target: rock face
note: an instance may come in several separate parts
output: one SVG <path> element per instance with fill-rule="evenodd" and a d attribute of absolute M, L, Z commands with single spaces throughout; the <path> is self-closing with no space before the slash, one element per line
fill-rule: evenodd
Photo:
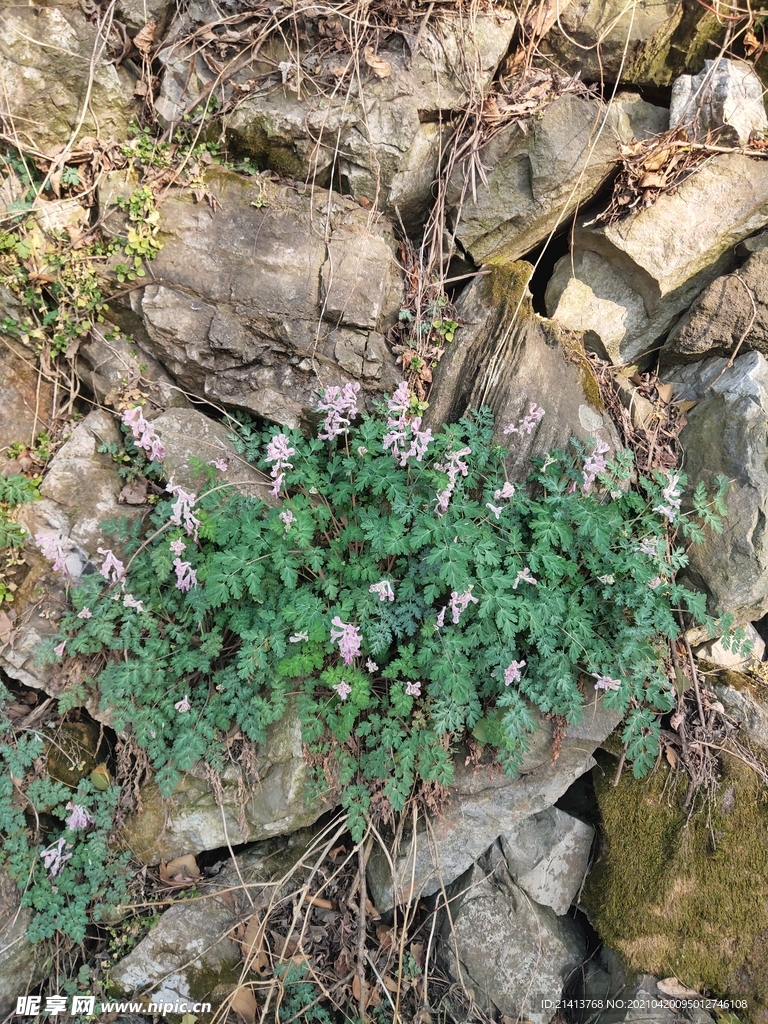
<path fill-rule="evenodd" d="M 217 171 L 209 183 L 221 207 L 215 211 L 188 198 L 170 198 L 163 207 L 163 247 L 153 264 L 154 283 L 134 294 L 135 309 L 142 316 L 153 354 L 184 387 L 213 401 L 251 411 L 279 423 L 296 426 L 315 403 L 319 389 L 359 379 L 367 393 L 393 389 L 400 379 L 382 333 L 396 320 L 402 303 L 402 286 L 392 229 L 348 199 L 327 193 L 304 197 L 292 189 Z"/>
<path fill-rule="evenodd" d="M 241 767 L 226 769 L 217 783 L 200 768 L 184 774 L 170 802 L 163 801 L 153 783 L 142 789 L 142 811 L 126 822 L 122 834 L 134 857 L 142 863 L 153 864 L 182 855 L 286 835 L 314 822 L 329 806 L 310 788 L 308 774 L 302 754 L 301 727 L 297 717 L 287 712 L 281 720 L 267 728 L 267 742 L 258 750 L 254 776 L 247 776 Z"/>
<path fill-rule="evenodd" d="M 434 430 L 443 423 L 455 421 L 470 410 L 487 404 L 496 416 L 496 436 L 500 443 L 511 443 L 503 431 L 508 424 L 515 424 L 528 412 L 531 401 L 546 409 L 532 434 L 515 433 L 506 467 L 511 480 L 525 479 L 530 471 L 530 457 L 556 449 L 565 450 L 574 436 L 582 440 L 597 437 L 607 441 L 614 449 L 619 445 L 615 429 L 602 411 L 597 385 L 579 339 L 554 331 L 533 312 L 527 284 L 531 271 L 530 263 L 522 262 L 491 267 L 491 272 L 474 280 L 458 301 L 457 314 L 464 327 L 437 367 L 425 421 Z"/>
<path fill-rule="evenodd" d="M 532 818 L 551 807 L 574 781 L 595 764 L 592 753 L 619 722 L 619 714 L 608 709 L 592 695 L 588 698 L 581 723 L 569 727 L 559 758 L 551 764 L 552 724 L 537 716 L 539 726 L 517 777 L 511 778 L 487 767 L 466 765 L 460 756 L 456 759 L 450 804 L 430 823 L 429 836 L 419 830 L 414 841 L 406 837 L 395 861 L 395 884 L 389 862 L 381 851 L 374 851 L 369 862 L 368 880 L 376 906 L 381 913 L 412 895 L 430 895 L 462 873 L 500 836 L 505 836 L 511 869 L 522 886 L 525 877 L 539 897 L 543 894 L 547 861 L 558 862 L 557 874 L 563 873 L 560 885 L 554 877 L 549 901 L 559 909 L 572 897 L 573 882 L 583 862 L 586 831 L 555 813 Z"/>
<path fill-rule="evenodd" d="M 99 37 L 95 26 L 87 21 L 76 4 L 61 3 L 42 6 L 5 5 L 0 14 L 0 75 L 3 85 L 0 101 L 0 115 L 6 122 L 11 135 L 17 134 L 27 148 L 44 152 L 68 141 L 73 131 L 105 139 L 126 139 L 128 122 L 139 113 L 132 97 L 134 82 L 127 71 L 109 62 L 105 40 Z M 88 66 L 95 57 L 92 85 L 89 92 Z"/>
<path fill-rule="evenodd" d="M 709 136 L 722 145 L 731 146 L 747 145 L 752 134 L 761 135 L 768 130 L 768 121 L 763 100 L 763 85 L 751 65 L 741 61 L 720 59 L 705 61 L 703 69 L 696 75 L 682 75 L 675 81 L 672 91 L 670 111 L 670 127 L 684 126 L 690 138 L 703 141 Z"/>
<path fill-rule="evenodd" d="M 692 489 L 700 479 L 711 484 L 716 474 L 724 474 L 731 481 L 727 496 L 728 516 L 723 534 L 708 533 L 703 544 L 692 546 L 689 552 L 690 564 L 687 570 L 694 582 L 709 594 L 710 610 L 717 614 L 731 612 L 740 623 L 757 620 L 768 611 L 768 542 L 765 527 L 768 510 L 768 475 L 764 454 L 767 440 L 768 388 L 768 363 L 762 354 L 751 352 L 737 357 L 730 369 L 725 359 L 715 357 L 681 368 L 667 377 L 676 384 L 676 397 L 699 401 L 688 414 L 688 424 L 679 437 L 685 454 L 683 465 Z"/>
<path fill-rule="evenodd" d="M 627 142 L 633 137 L 642 138 L 666 128 L 666 112 L 633 96 L 621 95 L 607 108 L 600 100 L 566 94 L 546 107 L 541 117 L 521 128 L 517 123 L 502 129 L 480 153 L 488 186 L 478 184 L 475 198 L 464 193 L 463 172 L 459 169 L 449 185 L 449 210 L 458 240 L 476 263 L 518 259 L 546 238 L 558 226 L 565 227 L 568 217 L 579 207 L 591 199 L 618 163 L 616 137 Z"/>
<path fill-rule="evenodd" d="M 296 47 L 290 49 L 276 32 L 260 47 L 258 58 L 242 66 L 233 79 L 243 95 L 226 122 L 229 140 L 241 154 L 254 157 L 260 165 L 325 187 L 337 175 L 347 192 L 393 214 L 397 209 L 408 227 L 415 228 L 425 219 L 443 146 L 448 142 L 450 112 L 463 109 L 487 88 L 512 39 L 517 22 L 513 12 L 497 6 L 492 12 L 469 12 L 447 17 L 437 13 L 401 34 L 382 33 L 370 63 L 380 70 L 372 73 L 366 63 L 350 83 L 325 90 L 315 84 L 319 76 L 340 74 L 349 58 L 333 50 L 322 57 L 301 51 L 297 60 Z M 166 67 L 156 108 L 167 123 L 179 121 L 184 112 L 197 105 L 196 98 L 216 77 L 203 55 L 199 39 L 187 44 L 181 38 L 192 29 L 218 19 L 211 4 L 197 4 L 176 21 L 159 56 Z M 347 21 L 305 8 L 300 15 L 307 49 L 328 37 L 357 31 Z M 472 48 L 462 45 L 467 32 L 471 34 Z M 230 84 L 218 90 L 229 96 Z"/>
<path fill-rule="evenodd" d="M 27 942 L 26 935 L 32 914 L 29 908 L 20 908 L 20 892 L 16 883 L 0 867 L 0 1013 L 5 1017 L 15 1010 L 17 997 L 33 989 L 48 976 L 51 966 L 44 945 Z"/>
<path fill-rule="evenodd" d="M 6 450 L 14 441 L 32 445 L 38 433 L 47 427 L 52 412 L 53 388 L 36 367 L 30 352 L 11 339 L 0 336 L 0 379 L 2 383 L 2 402 L 0 406 L 0 454 Z"/>
<path fill-rule="evenodd" d="M 661 195 L 652 206 L 606 227 L 594 228 L 581 224 L 575 232 L 574 273 L 571 269 L 571 257 L 564 257 L 557 266 L 546 293 L 547 312 L 553 320 L 566 329 L 586 331 L 585 341 L 616 363 L 633 362 L 653 346 L 679 313 L 687 308 L 703 288 L 717 277 L 730 261 L 733 246 L 768 223 L 768 164 L 737 154 L 727 154 L 706 162 L 673 193 Z M 702 220 L 700 210 L 706 207 L 709 215 Z"/>
<path fill-rule="evenodd" d="M 537 1024 L 549 1024 L 554 1012 L 544 1007 L 545 1001 L 558 1001 L 566 983 L 583 960 L 585 941 L 577 926 L 569 918 L 558 918 L 551 909 L 542 907 L 530 899 L 513 881 L 499 852 L 493 851 L 464 875 L 448 891 L 451 922 L 443 925 L 439 954 L 453 980 L 461 980 L 481 1008 L 492 1013 L 497 1012 L 511 1019 L 525 1019 Z"/>
<path fill-rule="evenodd" d="M 743 267 L 716 280 L 706 288 L 671 333 L 660 355 L 661 366 L 667 367 L 690 362 L 707 356 L 722 355 L 729 356 L 742 340 L 740 351 L 752 349 L 768 354 L 768 251 L 762 249 L 749 257 Z"/>
<path fill-rule="evenodd" d="M 768 693 L 765 685 L 757 682 L 753 677 L 737 672 L 722 673 L 719 679 L 728 681 L 716 682 L 715 688 L 718 698 L 724 706 L 727 713 L 740 726 L 740 737 L 747 740 L 750 744 L 768 750 Z"/>

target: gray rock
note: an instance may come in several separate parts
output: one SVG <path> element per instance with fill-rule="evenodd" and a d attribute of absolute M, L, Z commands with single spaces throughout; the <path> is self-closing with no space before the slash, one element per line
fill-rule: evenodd
<path fill-rule="evenodd" d="M 533 312 L 527 285 L 531 271 L 530 263 L 496 264 L 487 275 L 477 277 L 457 301 L 457 317 L 464 326 L 437 366 L 425 422 L 434 430 L 447 422 L 453 422 L 470 410 L 487 404 L 496 415 L 496 440 L 512 448 L 506 464 L 509 480 L 525 479 L 530 471 L 530 458 L 556 449 L 565 450 L 574 436 L 583 441 L 599 436 L 615 449 L 620 445 L 614 427 L 603 411 L 597 384 L 579 338 L 557 331 Z M 531 434 L 503 435 L 508 424 L 517 424 L 534 401 L 546 410 Z"/>
<path fill-rule="evenodd" d="M 523 128 L 515 123 L 501 130 L 480 152 L 487 186 L 478 182 L 475 199 L 464 191 L 464 168 L 459 168 L 451 180 L 448 196 L 449 209 L 458 241 L 478 264 L 497 259 L 516 260 L 537 245 L 594 195 L 619 162 L 616 137 L 627 143 L 634 135 L 640 138 L 665 128 L 666 112 L 635 97 L 621 94 L 607 108 L 600 100 L 565 94 L 547 106 L 540 118 L 534 119 Z M 603 131 L 597 131 L 605 119 Z"/>
<path fill-rule="evenodd" d="M 768 698 L 762 695 L 762 688 L 751 676 L 741 676 L 742 685 L 738 688 L 730 684 L 716 683 L 714 689 L 729 716 L 736 721 L 740 728 L 740 737 L 759 747 L 768 750 Z"/>
<path fill-rule="evenodd" d="M 710 611 L 715 614 L 732 613 L 740 624 L 757 620 L 768 611 L 768 539 L 765 528 L 768 514 L 768 473 L 764 455 L 768 438 L 768 363 L 762 354 L 751 352 L 737 357 L 730 369 L 725 359 L 715 357 L 683 367 L 668 375 L 668 380 L 676 384 L 675 397 L 699 401 L 688 413 L 688 423 L 679 437 L 685 454 L 683 465 L 692 489 L 700 479 L 711 485 L 715 474 L 724 474 L 731 481 L 727 496 L 728 516 L 724 532 L 720 535 L 708 532 L 704 543 L 689 548 L 690 564 L 686 571 L 697 586 L 708 592 Z"/>
<path fill-rule="evenodd" d="M 160 26 L 165 25 L 177 7 L 175 0 L 118 0 L 115 11 L 115 16 L 129 28 L 139 30 L 148 22 L 153 21 Z"/>
<path fill-rule="evenodd" d="M 569 273 L 570 257 L 560 262 L 547 297 L 548 312 L 555 322 L 569 330 L 584 330 L 586 341 L 618 363 L 632 363 L 654 346 L 678 314 L 689 307 L 698 294 L 727 268 L 735 245 L 768 223 L 768 165 L 738 154 L 726 154 L 707 161 L 673 193 L 662 194 L 653 205 L 613 224 L 597 228 L 582 223 L 576 228 L 573 259 L 576 274 Z M 699 212 L 706 207 L 709 216 L 702 219 Z"/>
<path fill-rule="evenodd" d="M 552 908 L 558 916 L 566 913 L 580 890 L 587 872 L 594 831 L 593 827 L 554 807 L 550 808 L 523 821 L 500 837 L 501 848 L 511 875 L 516 883 L 538 904 Z"/>
<path fill-rule="evenodd" d="M 233 84 L 241 88 L 241 97 L 225 124 L 233 148 L 286 175 L 326 186 L 336 173 L 356 200 L 365 197 L 377 208 L 393 213 L 396 209 L 410 229 L 416 229 L 426 216 L 441 154 L 450 134 L 446 112 L 463 109 L 486 90 L 512 39 L 517 21 L 512 11 L 499 7 L 490 12 L 471 11 L 456 17 L 436 12 L 403 43 L 403 36 L 382 37 L 375 55 L 390 65 L 391 73 L 382 79 L 371 73 L 360 55 L 362 71 L 341 88 L 320 91 L 315 84 L 316 71 L 324 75 L 345 66 L 349 57 L 334 50 L 321 57 L 300 52 L 301 71 L 297 68 L 295 47 L 289 50 L 278 32 L 266 40 L 256 59 L 236 73 Z M 176 122 L 214 76 L 195 42 L 193 47 L 180 41 L 190 28 L 211 19 L 208 5 L 199 4 L 176 21 L 158 58 L 166 65 L 155 109 L 166 122 Z M 319 29 L 318 13 L 303 9 L 309 48 Z M 356 32 L 340 14 L 340 26 L 351 36 Z M 473 47 L 463 45 L 467 33 L 471 33 Z M 283 65 L 284 81 L 274 70 Z M 231 86 L 218 87 L 226 97 Z"/>
<path fill-rule="evenodd" d="M 216 212 L 185 197 L 170 198 L 163 206 L 163 247 L 152 265 L 155 283 L 132 295 L 136 311 L 142 315 L 153 354 L 183 387 L 216 402 L 245 409 L 285 425 L 296 426 L 314 407 L 319 389 L 357 379 L 363 383 L 363 396 L 394 388 L 401 379 L 382 333 L 396 320 L 402 303 L 402 276 L 395 257 L 396 246 L 391 228 L 349 200 L 335 195 L 302 196 L 292 189 L 226 172 L 209 172 L 209 183 L 221 206 Z"/>
<path fill-rule="evenodd" d="M 4 1018 L 15 1011 L 17 998 L 33 990 L 48 976 L 51 966 L 47 949 L 43 943 L 34 944 L 28 941 L 26 935 L 32 916 L 32 910 L 20 906 L 21 894 L 18 886 L 8 875 L 5 869 L 0 868 L 0 1014 Z"/>
<path fill-rule="evenodd" d="M 163 800 L 154 784 L 149 784 L 141 790 L 142 810 L 125 822 L 121 835 L 136 860 L 148 864 L 186 854 L 286 835 L 314 822 L 329 806 L 312 787 L 303 754 L 300 723 L 296 715 L 290 711 L 268 729 L 266 743 L 258 748 L 257 762 L 250 773 L 240 766 L 229 767 L 221 775 L 220 785 L 201 767 L 183 775 L 170 801 Z"/>
<path fill-rule="evenodd" d="M 741 341 L 740 351 L 755 350 L 768 354 L 768 251 L 761 249 L 752 254 L 740 269 L 720 277 L 706 288 L 670 334 L 660 355 L 660 365 L 665 368 L 698 360 L 705 356 L 730 355 Z"/>
<path fill-rule="evenodd" d="M 14 442 L 32 445 L 40 432 L 49 426 L 49 421 L 53 411 L 53 387 L 36 363 L 34 355 L 13 339 L 0 335 L 0 379 L 2 383 L 2 401 L 0 405 L 0 456 Z"/>
<path fill-rule="evenodd" d="M 128 121 L 139 113 L 133 97 L 134 81 L 126 69 L 110 63 L 97 38 L 96 26 L 87 21 L 77 5 L 63 2 L 39 7 L 6 3 L 0 14 L 0 76 L 4 84 L 0 101 L 0 115 L 7 120 L 25 148 L 45 152 L 59 144 L 65 144 L 77 128 L 79 137 L 96 136 L 104 140 L 126 138 Z M 89 75 L 91 59 L 95 53 L 92 82 Z"/>
<path fill-rule="evenodd" d="M 700 141 L 706 140 L 708 136 L 721 145 L 747 145 L 753 132 L 761 135 L 768 130 L 768 119 L 763 101 L 763 85 L 751 64 L 741 61 L 719 58 L 705 61 L 703 69 L 697 75 L 682 75 L 675 82 L 672 89 L 670 111 L 670 127 L 684 126 L 691 138 Z"/>
<path fill-rule="evenodd" d="M 744 668 L 756 662 L 762 661 L 765 654 L 765 642 L 751 623 L 748 623 L 745 628 L 747 641 L 752 645 L 750 654 L 741 654 L 725 649 L 721 640 L 716 638 L 697 646 L 694 651 L 697 657 L 724 668 Z"/>
<path fill-rule="evenodd" d="M 596 764 L 591 754 L 619 723 L 620 713 L 609 710 L 590 692 L 581 722 L 569 727 L 558 759 L 552 764 L 551 751 L 553 724 L 536 713 L 537 727 L 518 775 L 511 778 L 490 767 L 467 765 L 460 756 L 455 762 L 450 804 L 430 824 L 428 837 L 421 829 L 414 840 L 406 838 L 396 856 L 394 885 L 389 861 L 382 851 L 375 849 L 369 861 L 368 880 L 375 904 L 381 913 L 411 896 L 432 894 L 464 872 L 499 836 L 511 836 L 510 849 L 516 850 L 515 842 L 528 854 L 512 854 L 514 870 L 532 871 L 531 882 L 540 894 L 543 890 L 548 857 L 540 823 L 524 821 L 549 809 L 574 781 Z M 571 888 L 583 848 L 584 833 L 575 825 L 573 831 L 574 846 L 581 851 L 572 864 L 573 873 L 552 896 L 560 908 Z M 542 850 L 541 872 L 536 875 L 536 849 Z M 548 850 L 557 858 L 550 835 Z M 554 815 L 554 822 L 562 829 L 563 823 Z M 552 823 L 552 816 L 540 820 Z M 565 855 L 567 842 L 560 851 Z"/>
<path fill-rule="evenodd" d="M 450 888 L 448 893 L 450 920 L 443 925 L 438 954 L 452 980 L 461 982 L 481 1009 L 491 1013 L 496 1012 L 514 1020 L 527 1020 L 535 1024 L 549 1024 L 555 1013 L 554 1003 L 559 999 L 564 987 L 583 960 L 587 945 L 577 925 L 568 918 L 557 917 L 551 909 L 539 906 L 515 884 L 498 849 L 493 848 L 480 864 L 475 865 Z"/>

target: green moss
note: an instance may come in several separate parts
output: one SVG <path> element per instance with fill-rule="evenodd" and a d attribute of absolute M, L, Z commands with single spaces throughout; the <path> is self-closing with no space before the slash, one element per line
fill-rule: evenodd
<path fill-rule="evenodd" d="M 576 366 L 580 375 L 582 389 L 587 402 L 594 408 L 601 410 L 605 409 L 604 403 L 600 394 L 599 385 L 586 354 L 581 337 L 578 333 L 564 330 L 547 319 L 544 322 L 551 335 L 557 340 L 567 360 Z"/>
<path fill-rule="evenodd" d="M 726 758 L 721 779 L 714 791 L 700 800 L 690 819 L 681 806 L 687 784 L 682 772 L 675 776 L 663 768 L 650 779 L 639 781 L 625 773 L 618 787 L 612 787 L 613 763 L 607 762 L 605 775 L 595 782 L 602 819 L 604 854 L 589 877 L 583 898 L 589 917 L 606 942 L 620 951 L 631 968 L 664 977 L 673 975 L 696 990 L 708 989 L 723 997 L 749 999 L 753 1021 L 768 1019 L 768 963 L 754 952 L 768 945 L 768 795 L 753 772 L 736 759 Z"/>
<path fill-rule="evenodd" d="M 481 298 L 487 302 L 489 306 L 500 311 L 502 318 L 508 319 L 534 316 L 530 295 L 527 290 L 533 271 L 533 266 L 525 261 L 508 261 L 498 257 L 488 261 L 485 268 L 491 272 L 484 278 L 481 287 Z"/>

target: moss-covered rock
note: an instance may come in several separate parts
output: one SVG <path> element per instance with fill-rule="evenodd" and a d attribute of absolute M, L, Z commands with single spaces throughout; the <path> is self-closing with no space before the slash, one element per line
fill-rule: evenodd
<path fill-rule="evenodd" d="M 720 781 L 713 791 L 698 799 L 691 815 L 681 807 L 688 780 L 661 769 L 649 780 L 636 780 L 625 774 L 617 787 L 612 786 L 613 771 L 610 767 L 596 779 L 596 792 L 602 818 L 603 852 L 585 887 L 583 901 L 592 922 L 606 943 L 620 951 L 631 968 L 664 977 L 673 975 L 697 991 L 709 990 L 721 997 L 748 999 L 751 1024 L 768 1024 L 768 795 L 756 775 L 741 762 L 726 756 Z"/>

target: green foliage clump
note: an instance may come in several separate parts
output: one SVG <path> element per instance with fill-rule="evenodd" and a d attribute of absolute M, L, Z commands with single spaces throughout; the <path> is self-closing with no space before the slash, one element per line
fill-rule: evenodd
<path fill-rule="evenodd" d="M 452 776 L 451 748 L 469 732 L 491 745 L 506 771 L 517 769 L 536 723 L 535 710 L 579 721 L 589 679 L 606 690 L 606 702 L 626 715 L 624 737 L 636 775 L 647 773 L 658 753 L 659 715 L 672 709 L 675 697 L 664 663 L 666 645 L 678 632 L 676 608 L 705 620 L 704 597 L 674 582 L 687 556 L 667 543 L 667 518 L 659 510 L 676 501 L 684 478 L 659 475 L 630 488 L 631 456 L 624 451 L 612 462 L 557 451 L 538 461 L 526 485 L 513 489 L 503 475 L 507 449 L 493 442 L 493 418 L 485 409 L 443 428 L 434 439 L 405 405 L 389 401 L 389 415 L 363 416 L 356 424 L 325 428 L 327 440 L 243 424 L 236 441 L 241 453 L 270 471 L 281 508 L 238 494 L 207 467 L 208 483 L 198 498 L 178 488 L 151 513 L 151 536 L 126 540 L 129 563 L 86 578 L 73 592 L 74 610 L 63 619 L 58 648 L 71 656 L 107 656 L 98 687 L 118 730 L 128 725 L 153 762 L 162 793 L 171 795 L 180 773 L 204 757 L 216 764 L 222 735 L 235 723 L 248 739 L 263 742 L 268 728 L 296 701 L 307 745 L 319 759 L 335 758 L 338 785 L 355 835 L 361 835 L 373 786 L 398 810 L 419 781 L 449 784 Z M 719 528 L 723 487 L 711 506 L 697 489 L 692 515 L 677 517 L 683 535 L 696 541 L 703 523 Z M 593 486 L 584 475 L 589 458 L 597 481 Z"/>

